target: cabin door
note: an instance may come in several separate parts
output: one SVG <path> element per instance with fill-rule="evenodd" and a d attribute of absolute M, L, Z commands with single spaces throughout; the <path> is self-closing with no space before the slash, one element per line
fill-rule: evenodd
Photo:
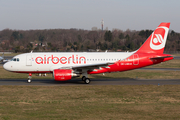
<path fill-rule="evenodd" d="M 26 58 L 26 66 L 32 66 L 32 55 L 27 55 Z"/>

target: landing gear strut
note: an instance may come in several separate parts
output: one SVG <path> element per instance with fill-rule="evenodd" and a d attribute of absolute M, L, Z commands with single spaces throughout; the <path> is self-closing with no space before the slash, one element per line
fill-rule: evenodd
<path fill-rule="evenodd" d="M 30 72 L 28 78 L 27 82 L 30 83 L 31 83 L 32 74 Z"/>

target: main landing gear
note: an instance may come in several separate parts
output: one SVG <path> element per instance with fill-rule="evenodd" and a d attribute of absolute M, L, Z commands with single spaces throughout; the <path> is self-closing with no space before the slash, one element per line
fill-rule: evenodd
<path fill-rule="evenodd" d="M 30 83 L 31 83 L 32 74 L 30 72 L 28 78 L 27 82 Z"/>
<path fill-rule="evenodd" d="M 88 84 L 92 81 L 88 78 L 85 77 L 87 76 L 83 76 L 82 78 L 82 82 L 83 80 L 85 84 Z"/>

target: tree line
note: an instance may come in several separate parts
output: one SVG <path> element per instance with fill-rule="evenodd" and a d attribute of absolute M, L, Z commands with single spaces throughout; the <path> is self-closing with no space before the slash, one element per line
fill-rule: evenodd
<path fill-rule="evenodd" d="M 118 29 L 114 29 L 111 31 L 94 31 L 78 29 L 63 29 L 29 30 L 15 30 L 5 29 L 1 31 L 0 32 L 0 51 L 4 51 L 25 52 L 30 52 L 31 50 L 36 51 L 91 51 L 97 51 L 95 50 L 103 51 L 107 50 L 112 51 L 132 51 L 138 49 L 151 34 L 154 30 L 140 30 L 142 31 L 129 30 L 123 31 Z M 165 51 L 180 51 L 180 33 L 178 33 L 172 30 L 169 31 L 168 39 L 166 44 Z"/>

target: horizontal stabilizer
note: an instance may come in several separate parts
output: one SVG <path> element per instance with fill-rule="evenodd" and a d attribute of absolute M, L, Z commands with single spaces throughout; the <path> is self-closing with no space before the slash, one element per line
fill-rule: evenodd
<path fill-rule="evenodd" d="M 159 56 L 157 57 L 153 57 L 149 59 L 162 59 L 172 57 L 174 56 Z"/>

